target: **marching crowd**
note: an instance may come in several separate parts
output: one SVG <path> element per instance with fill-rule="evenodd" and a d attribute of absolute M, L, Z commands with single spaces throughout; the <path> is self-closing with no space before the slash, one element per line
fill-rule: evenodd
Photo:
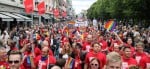
<path fill-rule="evenodd" d="M 129 26 L 117 25 L 115 30 L 110 32 L 110 31 L 105 30 L 102 26 L 94 27 L 96 26 L 80 27 L 69 27 L 67 23 L 68 22 L 64 23 L 56 23 L 52 25 L 35 25 L 31 27 L 14 27 L 11 31 L 5 30 L 1 32 L 0 37 L 0 69 L 150 69 L 150 30 L 149 28 L 145 28 L 139 27 L 136 25 L 131 27 Z"/>

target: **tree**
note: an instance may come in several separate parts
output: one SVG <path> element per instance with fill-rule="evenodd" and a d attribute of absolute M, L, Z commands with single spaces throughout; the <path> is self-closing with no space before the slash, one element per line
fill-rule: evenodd
<path fill-rule="evenodd" d="M 134 23 L 145 22 L 150 22 L 149 17 L 150 19 L 150 0 L 97 0 L 88 10 L 87 17 L 91 19 L 96 18 L 105 19 L 103 20 L 111 19 L 124 20 L 128 21 L 132 19 Z"/>

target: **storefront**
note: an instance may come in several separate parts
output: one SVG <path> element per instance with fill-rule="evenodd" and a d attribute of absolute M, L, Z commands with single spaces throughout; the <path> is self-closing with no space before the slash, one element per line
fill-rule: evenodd
<path fill-rule="evenodd" d="M 0 16 L 1 20 L 0 23 L 1 21 L 0 25 L 1 25 L 0 29 L 3 29 L 8 28 L 9 30 L 13 28 L 13 27 L 20 26 L 27 26 L 28 23 L 31 24 L 32 19 L 17 13 L 4 12 L 0 12 Z"/>

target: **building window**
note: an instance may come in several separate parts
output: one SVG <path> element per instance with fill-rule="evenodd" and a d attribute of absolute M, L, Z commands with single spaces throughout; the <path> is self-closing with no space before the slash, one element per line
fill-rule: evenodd
<path fill-rule="evenodd" d="M 12 0 L 10 1 L 15 2 L 15 0 Z"/>
<path fill-rule="evenodd" d="M 46 10 L 48 7 L 48 5 L 46 5 Z"/>
<path fill-rule="evenodd" d="M 35 7 L 37 7 L 38 3 L 39 5 L 38 0 L 35 0 L 34 5 L 35 3 Z"/>
<path fill-rule="evenodd" d="M 20 4 L 23 4 L 23 0 L 20 0 Z"/>

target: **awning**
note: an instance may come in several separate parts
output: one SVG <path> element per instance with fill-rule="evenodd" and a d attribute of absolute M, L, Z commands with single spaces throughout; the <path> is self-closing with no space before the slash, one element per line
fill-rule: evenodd
<path fill-rule="evenodd" d="M 25 19 L 25 21 L 32 21 L 32 19 L 23 15 L 16 13 L 11 13 L 13 14 L 20 17 Z"/>
<path fill-rule="evenodd" d="M 41 16 L 44 17 L 46 19 L 50 19 L 50 16 L 48 14 L 45 14 Z"/>
<path fill-rule="evenodd" d="M 0 12 L 0 13 L 11 17 L 16 19 L 18 21 L 24 21 L 24 19 L 20 17 L 7 12 Z"/>
<path fill-rule="evenodd" d="M 1 17 L 2 21 L 13 21 L 13 18 L 2 14 L 0 14 L 0 19 Z"/>

